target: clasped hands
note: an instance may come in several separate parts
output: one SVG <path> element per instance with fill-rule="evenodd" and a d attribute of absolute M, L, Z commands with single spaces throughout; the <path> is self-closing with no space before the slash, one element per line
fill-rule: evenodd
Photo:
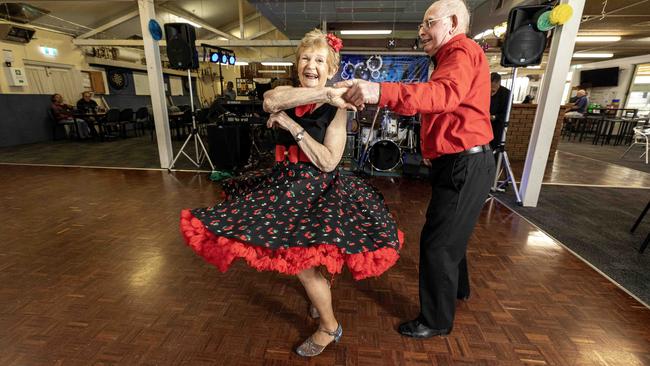
<path fill-rule="evenodd" d="M 326 88 L 327 96 L 327 103 L 339 108 L 351 109 L 355 111 L 364 109 L 366 104 L 377 104 L 379 100 L 380 84 L 358 79 L 354 79 L 336 83 L 333 88 Z M 297 124 L 283 111 L 272 113 L 267 123 L 268 128 L 279 127 L 291 131 L 292 124 Z"/>
<path fill-rule="evenodd" d="M 346 90 L 340 94 L 340 99 L 345 102 L 345 105 L 339 107 L 343 107 L 355 110 L 363 110 L 366 104 L 375 104 L 379 103 L 380 89 L 380 84 L 375 82 L 371 82 L 359 79 L 353 79 L 339 82 L 335 84 L 332 90 L 337 91 L 342 88 Z"/>

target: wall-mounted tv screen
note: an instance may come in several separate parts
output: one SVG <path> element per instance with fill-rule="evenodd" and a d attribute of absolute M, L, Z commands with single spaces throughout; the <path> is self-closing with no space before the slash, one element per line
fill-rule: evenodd
<path fill-rule="evenodd" d="M 580 78 L 580 85 L 583 87 L 601 87 L 616 86 L 618 85 L 619 71 L 619 67 L 613 67 L 611 68 L 596 69 L 590 70 L 585 70 L 581 71 Z"/>

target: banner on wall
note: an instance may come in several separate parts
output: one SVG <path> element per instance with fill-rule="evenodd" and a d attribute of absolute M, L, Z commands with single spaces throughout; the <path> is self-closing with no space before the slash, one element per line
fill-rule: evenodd
<path fill-rule="evenodd" d="M 341 64 L 337 73 L 331 81 L 335 82 L 352 79 L 362 79 L 375 82 L 422 82 L 427 81 L 430 60 L 427 56 L 405 55 L 365 55 L 343 54 L 341 57 Z"/>

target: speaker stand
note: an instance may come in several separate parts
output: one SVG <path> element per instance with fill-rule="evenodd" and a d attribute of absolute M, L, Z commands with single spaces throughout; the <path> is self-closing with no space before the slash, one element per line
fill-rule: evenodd
<path fill-rule="evenodd" d="M 187 137 L 184 143 L 173 160 L 168 169 L 169 170 L 173 169 L 176 162 L 182 153 L 193 165 L 200 169 L 204 159 L 206 158 L 213 172 L 215 168 L 211 160 L 202 140 L 197 127 L 195 117 L 195 111 L 193 99 L 193 92 L 190 69 L 188 69 L 187 72 L 191 106 L 192 126 L 191 132 Z M 195 159 L 191 157 L 183 150 L 187 147 L 190 140 L 194 140 Z M 199 151 L 199 146 L 201 147 L 201 151 Z"/>
<path fill-rule="evenodd" d="M 490 191 L 495 192 L 503 192 L 508 184 L 512 184 L 516 199 L 517 204 L 521 205 L 522 201 L 520 195 L 514 176 L 505 146 L 506 146 L 506 138 L 510 117 L 511 110 L 514 97 L 514 90 L 517 73 L 517 68 L 513 66 L 513 73 L 510 93 L 506 109 L 504 125 L 499 144 L 495 150 L 494 153 L 497 159 L 495 179 Z M 502 181 L 498 181 L 502 168 L 502 163 L 505 168 L 506 178 Z"/>
<path fill-rule="evenodd" d="M 372 139 L 372 136 L 377 119 L 381 109 L 382 108 L 377 104 L 377 109 L 374 116 L 368 135 L 364 144 L 365 144 L 362 151 L 359 155 L 359 158 L 357 162 L 357 172 L 364 173 L 364 165 L 368 162 L 368 158 L 367 153 L 368 153 L 369 145 Z M 372 175 L 372 168 L 371 170 L 370 169 Z"/>

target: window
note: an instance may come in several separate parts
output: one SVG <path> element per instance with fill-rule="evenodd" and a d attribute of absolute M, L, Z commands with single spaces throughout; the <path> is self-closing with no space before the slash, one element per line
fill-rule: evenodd
<path fill-rule="evenodd" d="M 636 67 L 626 104 L 625 108 L 633 108 L 639 110 L 638 115 L 644 117 L 650 115 L 650 64 L 638 64 Z"/>

